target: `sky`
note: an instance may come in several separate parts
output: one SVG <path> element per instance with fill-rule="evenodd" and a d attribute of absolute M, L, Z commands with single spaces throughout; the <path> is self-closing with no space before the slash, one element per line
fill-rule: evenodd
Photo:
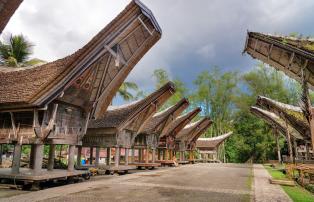
<path fill-rule="evenodd" d="M 247 55 L 242 55 L 246 37 L 247 30 L 273 34 L 280 34 L 287 35 L 295 31 L 305 36 L 314 35 L 313 16 L 314 0 L 236 0 L 142 0 L 153 12 L 163 31 L 162 39 L 140 60 L 126 80 L 136 82 L 142 89 L 147 90 L 154 88 L 154 83 L 152 76 L 154 69 L 161 68 L 166 69 L 172 79 L 178 78 L 184 81 L 188 87 L 193 88 L 192 82 L 201 72 L 206 70 L 210 71 L 214 66 L 218 66 L 224 71 L 232 70 L 240 72 L 246 72 L 253 68 L 258 62 Z M 69 55 L 81 47 L 86 43 L 115 17 L 130 1 L 126 0 L 25 0 L 11 19 L 2 36 L 22 33 L 35 45 L 33 57 L 51 61 Z"/>

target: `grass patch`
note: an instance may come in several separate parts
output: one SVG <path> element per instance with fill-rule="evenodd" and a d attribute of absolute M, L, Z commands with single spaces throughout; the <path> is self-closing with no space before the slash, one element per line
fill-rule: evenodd
<path fill-rule="evenodd" d="M 246 184 L 247 187 L 251 192 L 252 188 L 252 187 L 254 176 L 253 168 L 252 163 L 249 168 L 250 169 L 249 172 L 248 179 L 247 177 Z M 242 201 L 246 202 L 250 202 L 251 201 L 251 197 L 253 197 L 249 194 L 245 194 L 242 199 Z"/>
<path fill-rule="evenodd" d="M 298 185 L 294 187 L 286 186 L 281 186 L 283 189 L 294 202 L 313 202 L 314 200 L 314 195 L 302 187 Z M 289 179 L 286 175 L 279 170 L 278 169 L 274 169 L 271 167 L 267 165 L 264 165 L 265 168 L 269 173 L 272 177 L 274 179 L 285 180 Z"/>

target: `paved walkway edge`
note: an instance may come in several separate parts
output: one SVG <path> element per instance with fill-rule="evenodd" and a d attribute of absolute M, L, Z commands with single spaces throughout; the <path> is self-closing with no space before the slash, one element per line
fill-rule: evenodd
<path fill-rule="evenodd" d="M 269 180 L 271 177 L 267 170 L 265 169 L 263 165 L 259 164 L 255 164 L 253 165 L 254 173 L 254 181 L 253 185 L 254 193 L 254 200 L 252 201 L 261 202 L 267 202 L 271 201 L 282 202 L 293 202 L 290 198 L 281 187 L 282 186 L 278 185 L 270 184 Z"/>

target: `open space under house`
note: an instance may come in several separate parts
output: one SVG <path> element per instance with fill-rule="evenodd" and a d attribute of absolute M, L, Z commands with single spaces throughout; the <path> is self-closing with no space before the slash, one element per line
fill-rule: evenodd
<path fill-rule="evenodd" d="M 115 106 L 112 103 L 120 87 L 132 70 L 145 55 L 162 38 L 162 30 L 150 9 L 138 0 L 131 0 L 129 4 L 107 25 L 101 30 L 85 45 L 70 55 L 55 61 L 32 66 L 23 66 L 15 69 L 0 60 L 0 201 L 89 201 L 93 200 L 108 201 L 292 201 L 280 186 L 269 183 L 270 176 L 263 166 L 251 163 L 241 164 L 226 164 L 224 143 L 235 134 L 230 131 L 208 137 L 208 129 L 214 126 L 215 121 L 203 113 L 204 107 L 199 107 L 184 97 L 166 108 L 165 104 L 172 98 L 178 89 L 174 82 L 170 81 L 145 97 L 129 103 Z M 264 96 L 257 96 L 255 105 L 250 108 L 250 112 L 266 122 L 272 129 L 276 146 L 276 161 L 270 162 L 274 167 L 278 166 L 290 176 L 286 181 L 270 181 L 278 184 L 287 183 L 306 185 L 314 183 L 314 112 L 309 95 L 309 89 L 314 89 L 314 42 L 306 39 L 270 35 L 248 31 L 244 52 L 257 59 L 283 72 L 302 84 L 302 95 L 299 106 L 289 105 Z M 21 0 L 0 0 L 0 34 L 19 6 L 29 2 Z M 287 143 L 288 155 L 281 155 L 280 136 Z M 10 159 L 8 164 L 2 159 L 5 154 Z M 3 147 L 10 148 L 3 154 Z"/>

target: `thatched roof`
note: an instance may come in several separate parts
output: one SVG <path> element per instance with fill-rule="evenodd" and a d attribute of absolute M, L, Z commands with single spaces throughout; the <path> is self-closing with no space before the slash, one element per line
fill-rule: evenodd
<path fill-rule="evenodd" d="M 19 71 L 5 72 L 0 72 L 0 110 L 33 107 L 41 107 L 63 94 L 61 92 L 70 93 L 68 97 L 64 96 L 61 101 L 71 102 L 73 98 L 71 93 L 78 88 L 81 89 L 80 94 L 80 99 L 88 96 L 88 103 L 81 103 L 83 107 L 94 105 L 98 109 L 94 112 L 96 118 L 105 112 L 117 90 L 129 73 L 140 59 L 161 37 L 161 30 L 151 12 L 139 0 L 134 0 L 110 23 L 82 48 L 73 54 L 62 59 L 32 68 Z M 104 68 L 101 73 L 98 68 L 99 66 Z"/>
<path fill-rule="evenodd" d="M 268 64 L 281 71 L 300 82 L 302 82 L 302 74 L 301 70 L 304 69 L 305 78 L 306 78 L 309 84 L 310 88 L 314 89 L 314 40 L 307 38 L 298 38 L 282 36 L 278 36 L 254 32 L 248 32 L 247 38 L 244 51 L 251 55 L 254 58 L 256 58 Z"/>
<path fill-rule="evenodd" d="M 102 118 L 90 121 L 87 129 L 115 128 L 118 130 L 126 129 L 130 130 L 134 132 L 138 132 L 141 128 L 152 115 L 156 112 L 158 108 L 166 102 L 171 95 L 175 92 L 175 88 L 173 82 L 169 82 L 158 90 L 141 100 L 133 102 L 129 104 L 118 106 L 113 106 L 109 107 L 105 113 Z"/>
<path fill-rule="evenodd" d="M 161 134 L 163 129 L 165 128 L 189 106 L 189 101 L 185 98 L 183 98 L 176 104 L 168 108 L 153 115 L 146 123 L 138 133 L 147 134 L 156 134 L 160 135 Z"/>
<path fill-rule="evenodd" d="M 298 131 L 297 131 L 289 124 L 286 125 L 285 121 L 275 114 L 269 111 L 253 106 L 249 109 L 252 113 L 260 118 L 261 118 L 274 128 L 278 129 L 285 137 L 287 125 L 288 127 L 289 133 L 294 137 L 298 139 L 303 139 L 303 138 Z"/>
<path fill-rule="evenodd" d="M 229 137 L 232 135 L 232 132 L 231 132 L 226 133 L 226 134 L 210 138 L 198 138 L 198 140 L 196 142 L 196 147 L 201 150 L 214 150 L 221 144 Z"/>
<path fill-rule="evenodd" d="M 171 136 L 175 137 L 178 133 L 181 130 L 196 116 L 200 111 L 201 113 L 201 108 L 197 108 L 189 112 L 178 117 L 172 122 L 168 125 L 168 126 L 163 132 L 160 136 L 160 137 L 164 137 Z"/>
<path fill-rule="evenodd" d="M 300 107 L 298 107 L 282 103 L 263 96 L 258 96 L 257 101 L 257 105 L 270 111 L 274 113 L 278 116 L 284 120 L 288 120 L 287 121 L 291 126 L 297 130 L 302 137 L 306 138 L 310 137 L 310 132 L 309 125 L 305 117 L 304 116 L 302 111 Z"/>
<path fill-rule="evenodd" d="M 187 125 L 177 134 L 176 139 L 179 140 L 191 140 L 197 136 L 200 136 L 212 123 L 212 122 L 209 117 L 206 117 L 204 118 L 194 122 Z"/>
<path fill-rule="evenodd" d="M 24 0 L 0 0 L 0 34 L 1 34 L 4 28 L 5 28 L 11 17 L 22 2 Z"/>

